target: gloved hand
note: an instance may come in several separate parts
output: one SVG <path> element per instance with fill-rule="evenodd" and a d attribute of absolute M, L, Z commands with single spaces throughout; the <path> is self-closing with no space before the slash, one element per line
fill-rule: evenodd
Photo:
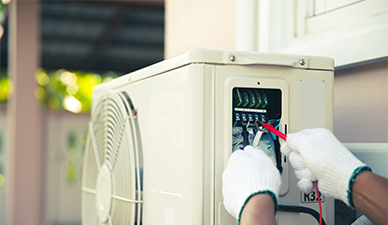
<path fill-rule="evenodd" d="M 277 205 L 277 200 L 281 182 L 280 174 L 270 158 L 261 150 L 248 145 L 243 151 L 241 150 L 237 150 L 230 156 L 227 167 L 223 174 L 223 189 L 222 189 L 224 200 L 224 205 L 227 211 L 238 220 L 240 219 L 241 212 L 246 203 L 249 198 L 258 193 L 269 193 L 275 201 L 275 208 Z"/>
<path fill-rule="evenodd" d="M 310 192 L 313 186 L 312 181 L 318 180 L 318 186 L 321 192 L 325 195 L 340 199 L 349 205 L 353 207 L 351 200 L 349 202 L 348 195 L 351 190 L 350 180 L 354 178 L 363 169 L 371 169 L 359 160 L 344 146 L 338 140 L 329 130 L 321 128 L 309 129 L 287 135 L 287 142 L 282 144 L 281 149 L 282 153 L 289 156 L 289 161 L 294 168 L 296 177 L 299 179 L 298 186 L 301 191 Z"/>

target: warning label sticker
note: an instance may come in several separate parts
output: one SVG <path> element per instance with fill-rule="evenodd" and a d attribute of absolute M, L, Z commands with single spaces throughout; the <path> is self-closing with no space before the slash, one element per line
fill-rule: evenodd
<path fill-rule="evenodd" d="M 319 192 L 319 196 L 316 191 L 313 191 L 308 193 L 300 192 L 300 202 L 303 203 L 318 203 L 318 198 L 320 195 L 320 199 L 323 204 L 325 201 L 325 196 L 320 194 Z"/>

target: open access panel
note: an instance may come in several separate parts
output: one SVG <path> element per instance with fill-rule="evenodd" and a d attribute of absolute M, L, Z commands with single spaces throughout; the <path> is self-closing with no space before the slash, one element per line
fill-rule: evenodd
<path fill-rule="evenodd" d="M 333 129 L 333 73 L 329 70 L 313 70 L 267 65 L 250 65 L 243 68 L 239 66 L 216 66 L 215 79 L 215 99 L 224 99 L 216 102 L 215 117 L 216 140 L 215 159 L 216 177 L 221 176 L 223 171 L 226 167 L 228 158 L 232 152 L 240 149 L 249 144 L 262 150 L 270 157 L 281 174 L 282 184 L 279 193 L 279 204 L 286 206 L 301 206 L 313 209 L 319 212 L 318 201 L 318 195 L 315 191 L 306 194 L 299 191 L 296 185 L 297 181 L 292 168 L 288 161 L 287 157 L 281 154 L 280 147 L 283 141 L 271 133 L 265 131 L 260 123 L 270 124 L 280 131 L 286 134 L 308 128 L 324 127 L 329 129 Z M 279 224 L 317 224 L 316 219 L 307 213 L 286 213 L 279 210 L 277 217 Z M 222 204 L 222 192 L 216 192 L 215 200 L 218 205 L 218 224 L 233 224 Z M 333 200 L 321 195 L 323 217 L 328 225 L 334 217 Z M 216 190 L 221 190 L 222 184 L 221 180 L 216 180 Z"/>

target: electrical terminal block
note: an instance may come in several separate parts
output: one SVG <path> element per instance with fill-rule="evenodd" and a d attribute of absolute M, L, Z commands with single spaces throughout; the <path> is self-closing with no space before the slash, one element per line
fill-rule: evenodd
<path fill-rule="evenodd" d="M 236 112 L 235 115 L 235 121 L 240 121 L 241 119 L 241 117 L 240 113 Z"/>
<path fill-rule="evenodd" d="M 264 109 L 259 109 L 239 108 L 234 108 L 234 114 L 235 122 L 238 122 L 243 121 L 245 125 L 246 124 L 249 122 L 249 127 L 254 128 L 255 126 L 255 121 L 260 121 L 258 122 L 264 123 L 268 121 L 267 116 L 267 111 Z M 237 123 L 241 126 L 243 124 L 239 123 Z"/>
<path fill-rule="evenodd" d="M 248 119 L 250 122 L 254 122 L 253 115 L 252 114 L 248 114 Z"/>
<path fill-rule="evenodd" d="M 255 117 L 255 121 L 261 121 L 259 119 L 259 115 L 257 114 L 255 114 L 254 117 Z"/>
<path fill-rule="evenodd" d="M 245 113 L 241 113 L 241 118 L 243 122 L 247 122 L 247 117 Z"/>

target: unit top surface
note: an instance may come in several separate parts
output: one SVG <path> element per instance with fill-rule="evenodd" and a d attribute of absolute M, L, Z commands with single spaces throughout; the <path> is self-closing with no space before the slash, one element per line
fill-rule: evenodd
<path fill-rule="evenodd" d="M 334 71 L 334 59 L 326 57 L 308 56 L 299 55 L 277 54 L 264 53 L 241 51 L 228 51 L 204 49 L 194 49 L 187 52 L 136 71 L 115 79 L 106 83 L 95 86 L 95 90 L 102 88 L 115 87 L 145 79 L 186 65 L 193 64 L 198 64 L 202 63 L 218 65 L 263 65 L 282 66 L 303 69 L 323 70 Z"/>

